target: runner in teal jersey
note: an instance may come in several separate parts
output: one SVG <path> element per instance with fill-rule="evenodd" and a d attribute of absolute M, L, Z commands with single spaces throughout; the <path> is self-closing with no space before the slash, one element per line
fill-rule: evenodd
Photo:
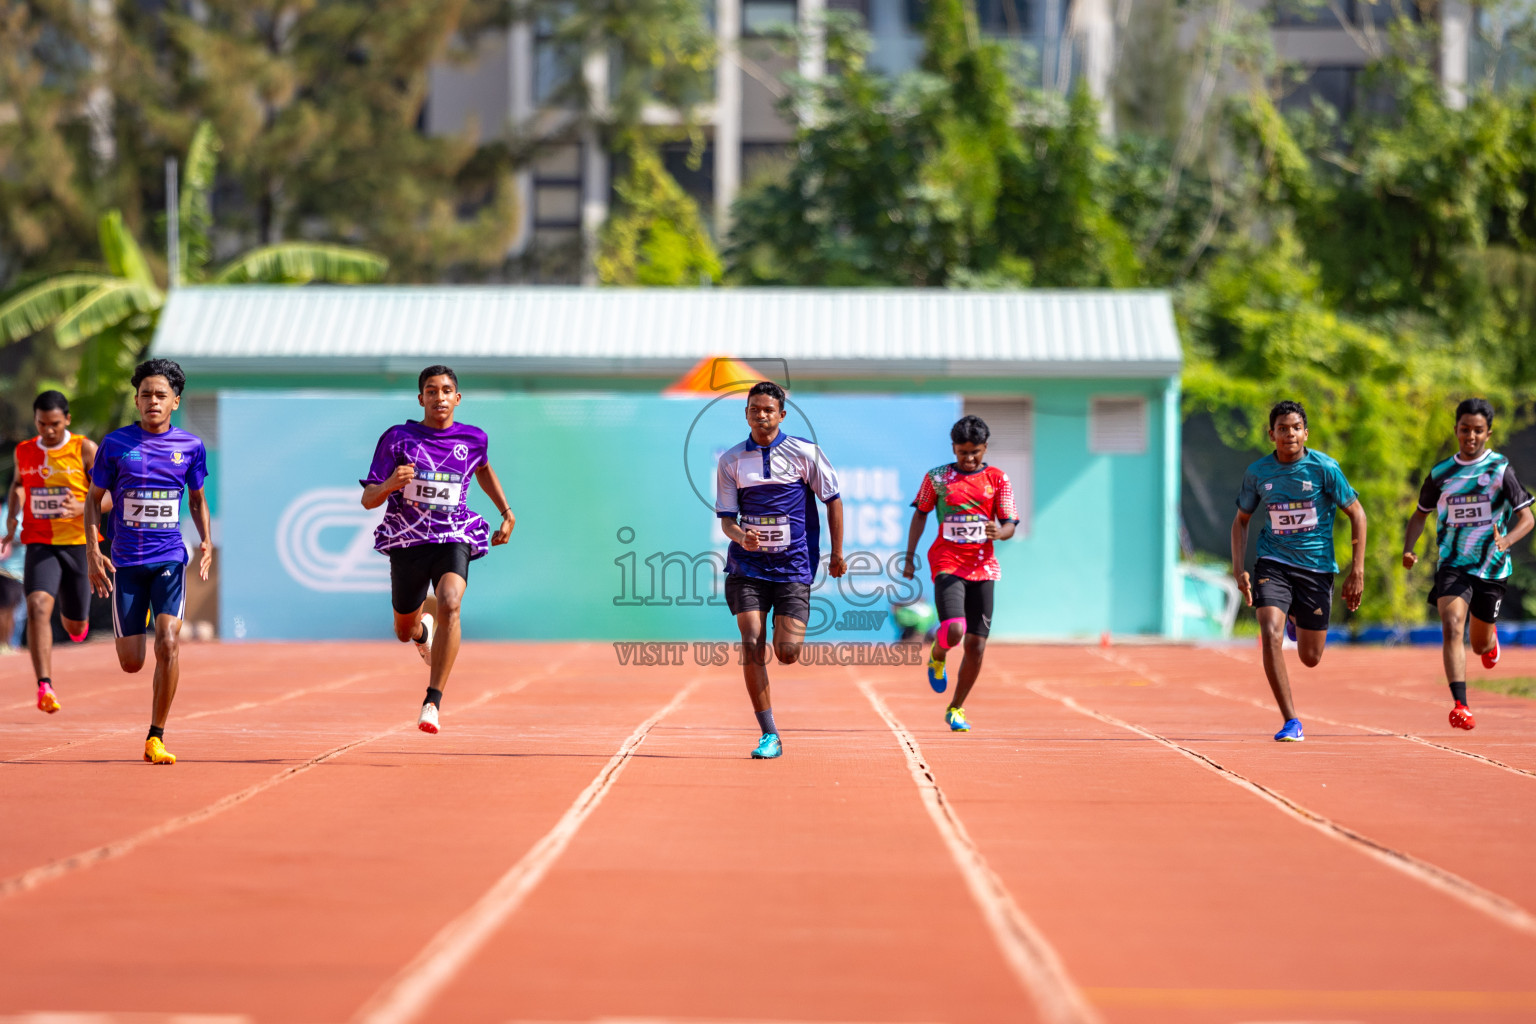
<path fill-rule="evenodd" d="M 1530 506 L 1533 500 L 1518 480 L 1508 458 L 1488 448 L 1494 411 L 1486 399 L 1463 400 L 1456 409 L 1457 453 L 1433 466 L 1423 483 L 1417 506 L 1405 529 L 1403 567 L 1412 568 L 1418 560 L 1414 550 L 1429 514 L 1437 515 L 1438 565 L 1428 599 L 1439 611 L 1443 634 L 1443 662 L 1455 704 L 1449 716 L 1451 726 L 1469 730 L 1476 726 L 1467 704 L 1464 639 L 1469 611 L 1471 615 L 1471 643 L 1486 668 L 1494 668 L 1500 657 L 1496 625 L 1512 563 L 1507 551 L 1536 525 Z"/>
<path fill-rule="evenodd" d="M 1342 593 L 1349 610 L 1357 610 L 1362 598 L 1367 519 L 1357 496 L 1334 459 L 1305 447 L 1308 434 L 1305 410 L 1299 402 L 1281 401 L 1269 413 L 1269 435 L 1277 450 L 1252 464 L 1245 474 L 1231 531 L 1232 570 L 1248 604 L 1255 608 L 1263 639 L 1263 661 L 1267 679 L 1285 721 L 1275 740 L 1297 742 L 1304 740 L 1303 726 L 1295 714 L 1283 652 L 1283 639 L 1293 628 L 1300 658 L 1306 667 L 1316 667 L 1323 654 L 1331 609 L 1333 580 L 1338 568 L 1334 555 L 1333 528 L 1336 510 L 1342 510 L 1351 522 L 1353 559 Z M 1244 569 L 1249 522 L 1263 505 L 1253 583 Z"/>

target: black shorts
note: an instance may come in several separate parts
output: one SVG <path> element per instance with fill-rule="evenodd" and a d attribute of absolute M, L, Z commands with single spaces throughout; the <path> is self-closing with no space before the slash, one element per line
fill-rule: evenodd
<path fill-rule="evenodd" d="M 449 573 L 457 574 L 467 582 L 472 554 L 471 544 L 462 542 L 424 544 L 390 550 L 391 597 L 394 611 L 406 616 L 419 609 L 426 599 L 429 585 L 436 590 L 442 576 Z"/>
<path fill-rule="evenodd" d="M 11 610 L 21 603 L 24 593 L 22 582 L 5 572 L 0 570 L 0 611 L 6 611 Z M 9 642 L 10 637 L 0 636 L 0 644 Z"/>
<path fill-rule="evenodd" d="M 1313 572 L 1268 559 L 1260 559 L 1254 569 L 1252 590 L 1254 607 L 1278 607 L 1294 618 L 1299 629 L 1322 631 L 1328 628 L 1332 603 L 1334 574 Z"/>
<path fill-rule="evenodd" d="M 1440 597 L 1461 598 L 1469 603 L 1471 615 L 1478 620 L 1488 623 L 1496 623 L 1506 591 L 1504 583 L 1483 579 L 1463 570 L 1452 568 L 1440 568 L 1436 573 L 1433 585 L 1428 596 L 1428 603 L 1436 606 Z"/>
<path fill-rule="evenodd" d="M 725 594 L 727 604 L 733 615 L 749 611 L 762 611 L 796 620 L 804 623 L 808 621 L 810 584 L 802 582 L 764 580 L 737 574 L 731 574 L 726 577 Z"/>
<path fill-rule="evenodd" d="M 941 624 L 955 618 L 964 618 L 967 634 L 985 638 L 990 634 L 990 621 L 993 613 L 995 580 L 970 581 L 952 574 L 942 573 L 934 579 L 935 606 Z"/>
<path fill-rule="evenodd" d="M 25 593 L 44 592 L 56 599 L 62 618 L 78 622 L 87 621 L 89 617 L 91 590 L 86 559 L 87 545 L 59 545 L 36 543 L 26 546 L 23 581 Z"/>

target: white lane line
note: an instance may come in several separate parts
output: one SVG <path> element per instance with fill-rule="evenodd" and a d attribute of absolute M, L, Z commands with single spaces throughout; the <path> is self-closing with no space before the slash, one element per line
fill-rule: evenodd
<path fill-rule="evenodd" d="M 332 691 L 373 676 L 386 675 L 386 670 L 372 670 L 367 672 L 357 673 L 329 683 L 297 689 L 268 699 L 257 701 L 246 701 L 223 708 L 209 709 L 175 717 L 174 721 L 179 724 L 204 718 L 278 704 L 304 696 Z M 0 762 L 6 764 L 26 762 L 50 753 L 102 739 L 142 731 L 141 725 L 128 728 L 97 733 L 14 757 Z"/>
<path fill-rule="evenodd" d="M 0 1024 L 252 1024 L 253 1019 L 246 1015 L 230 1014 L 113 1012 L 86 1011 L 82 1012 L 62 1011 L 38 1011 L 16 1015 L 0 1015 Z"/>
<path fill-rule="evenodd" d="M 196 810 L 150 827 L 123 839 L 113 841 L 39 866 L 0 881 L 0 900 L 28 891 L 73 873 L 125 855 L 145 844 L 183 830 L 241 804 L 350 750 L 414 726 L 414 719 L 335 747 L 313 758 L 287 768 L 261 781 Z M 550 675 L 564 664 L 560 662 L 503 689 L 487 692 L 455 708 L 451 714 L 459 715 L 499 697 L 515 694 L 538 679 Z"/>
<path fill-rule="evenodd" d="M 1357 729 L 1379 736 L 1394 737 L 1459 756 L 1522 776 L 1536 778 L 1536 772 L 1516 767 L 1491 757 L 1408 733 L 1397 732 L 1386 728 L 1334 719 L 1309 711 L 1306 717 L 1337 726 Z M 1273 705 L 1253 698 L 1228 694 L 1204 684 L 1192 684 L 1198 689 L 1211 695 L 1265 709 L 1273 709 Z M 1140 673 L 1150 679 L 1160 683 L 1165 681 L 1122 656 L 1097 651 L 1107 660 Z M 1397 696 L 1388 691 L 1382 690 L 1382 695 Z M 1247 659 L 1234 659 L 1252 665 Z"/>
<path fill-rule="evenodd" d="M 926 808 L 1011 969 L 1033 999 L 1041 1019 L 1051 1024 L 1091 1024 L 1100 1020 L 1069 975 L 1054 948 L 1021 909 L 968 834 L 957 813 L 924 760 L 920 746 L 866 680 L 858 679 L 855 683 L 896 737 Z"/>
<path fill-rule="evenodd" d="M 72 700 L 98 696 L 142 686 L 142 682 L 136 680 L 132 682 L 121 683 L 71 695 L 69 691 L 59 694 L 60 698 L 68 697 Z M 0 711 L 8 711 L 36 709 L 36 698 L 30 700 L 5 706 Z M 5 1018 L 0 1017 L 0 1024 L 4 1022 Z"/>
<path fill-rule="evenodd" d="M 702 677 L 690 681 L 666 704 L 637 726 L 551 829 L 513 865 L 481 898 L 438 932 L 422 951 L 360 1009 L 353 1019 L 357 1024 L 404 1024 L 423 1015 L 429 1004 L 522 904 L 529 894 L 539 885 L 583 825 L 613 787 L 629 760 L 655 726 L 680 706 L 703 681 Z"/>
<path fill-rule="evenodd" d="M 1142 727 L 1080 704 L 1073 698 L 1054 693 L 1038 684 L 1026 682 L 1026 687 L 1043 697 L 1056 701 L 1081 714 L 1142 736 L 1174 751 L 1276 807 L 1292 818 L 1426 885 L 1439 891 L 1517 931 L 1536 937 L 1536 916 L 1517 904 L 1458 875 L 1366 836 L 1296 802 L 1222 765 L 1210 757 Z"/>

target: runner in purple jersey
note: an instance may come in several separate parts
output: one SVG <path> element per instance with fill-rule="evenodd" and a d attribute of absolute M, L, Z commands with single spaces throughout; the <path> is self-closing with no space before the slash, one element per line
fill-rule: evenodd
<path fill-rule="evenodd" d="M 124 672 L 138 672 L 146 661 L 146 632 L 153 628 L 155 659 L 151 726 L 145 742 L 144 759 L 153 764 L 175 764 L 176 757 L 163 748 L 164 730 L 179 681 L 179 633 L 185 606 L 185 580 L 188 552 L 179 527 L 183 495 L 200 538 L 199 577 L 206 582 L 213 559 L 209 511 L 203 488 L 207 456 L 201 439 L 171 424 L 171 415 L 179 406 L 186 379 L 180 365 L 167 359 L 152 359 L 138 365 L 131 379 L 140 422 L 109 433 L 99 446 L 84 511 L 87 538 L 100 527 L 102 498 L 112 494 L 110 559 L 91 543 L 86 548 L 88 572 L 95 593 L 112 597 L 117 656 Z"/>
<path fill-rule="evenodd" d="M 375 532 L 375 548 L 390 557 L 394 631 L 400 642 L 413 641 L 431 672 L 417 726 L 424 732 L 438 733 L 442 693 L 460 647 L 460 611 L 471 562 L 485 555 L 489 546 L 507 544 L 515 522 L 500 482 L 487 460 L 487 435 L 477 427 L 454 423 L 454 412 L 462 399 L 455 374 L 448 366 L 433 365 L 420 372 L 418 400 L 424 410 L 424 419 L 390 427 L 380 438 L 367 476 L 363 480 L 362 506 L 372 509 L 386 504 L 385 517 Z M 503 515 L 499 528 L 492 535 L 485 520 L 467 507 L 469 477 L 473 476 Z M 425 610 L 429 585 L 436 597 L 435 613 Z"/>

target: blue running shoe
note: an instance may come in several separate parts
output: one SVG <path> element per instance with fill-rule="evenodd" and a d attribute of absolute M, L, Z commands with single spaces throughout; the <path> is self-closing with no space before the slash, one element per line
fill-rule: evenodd
<path fill-rule="evenodd" d="M 944 693 L 947 689 L 947 668 L 945 660 L 935 659 L 930 652 L 930 656 L 927 666 L 927 680 L 935 693 Z"/>
<path fill-rule="evenodd" d="M 1297 642 L 1297 628 L 1294 619 L 1287 617 L 1285 624 L 1285 637 L 1292 642 Z"/>
<path fill-rule="evenodd" d="M 968 722 L 964 709 L 951 707 L 946 710 L 945 721 L 952 731 L 970 731 L 971 726 Z"/>
<path fill-rule="evenodd" d="M 1304 738 L 1303 727 L 1299 719 L 1292 718 L 1286 721 L 1282 729 L 1274 735 L 1274 740 L 1284 742 L 1302 742 Z"/>
<path fill-rule="evenodd" d="M 757 746 L 751 753 L 751 757 L 755 759 L 772 759 L 780 757 L 782 753 L 782 746 L 779 736 L 775 733 L 764 733 Z"/>

